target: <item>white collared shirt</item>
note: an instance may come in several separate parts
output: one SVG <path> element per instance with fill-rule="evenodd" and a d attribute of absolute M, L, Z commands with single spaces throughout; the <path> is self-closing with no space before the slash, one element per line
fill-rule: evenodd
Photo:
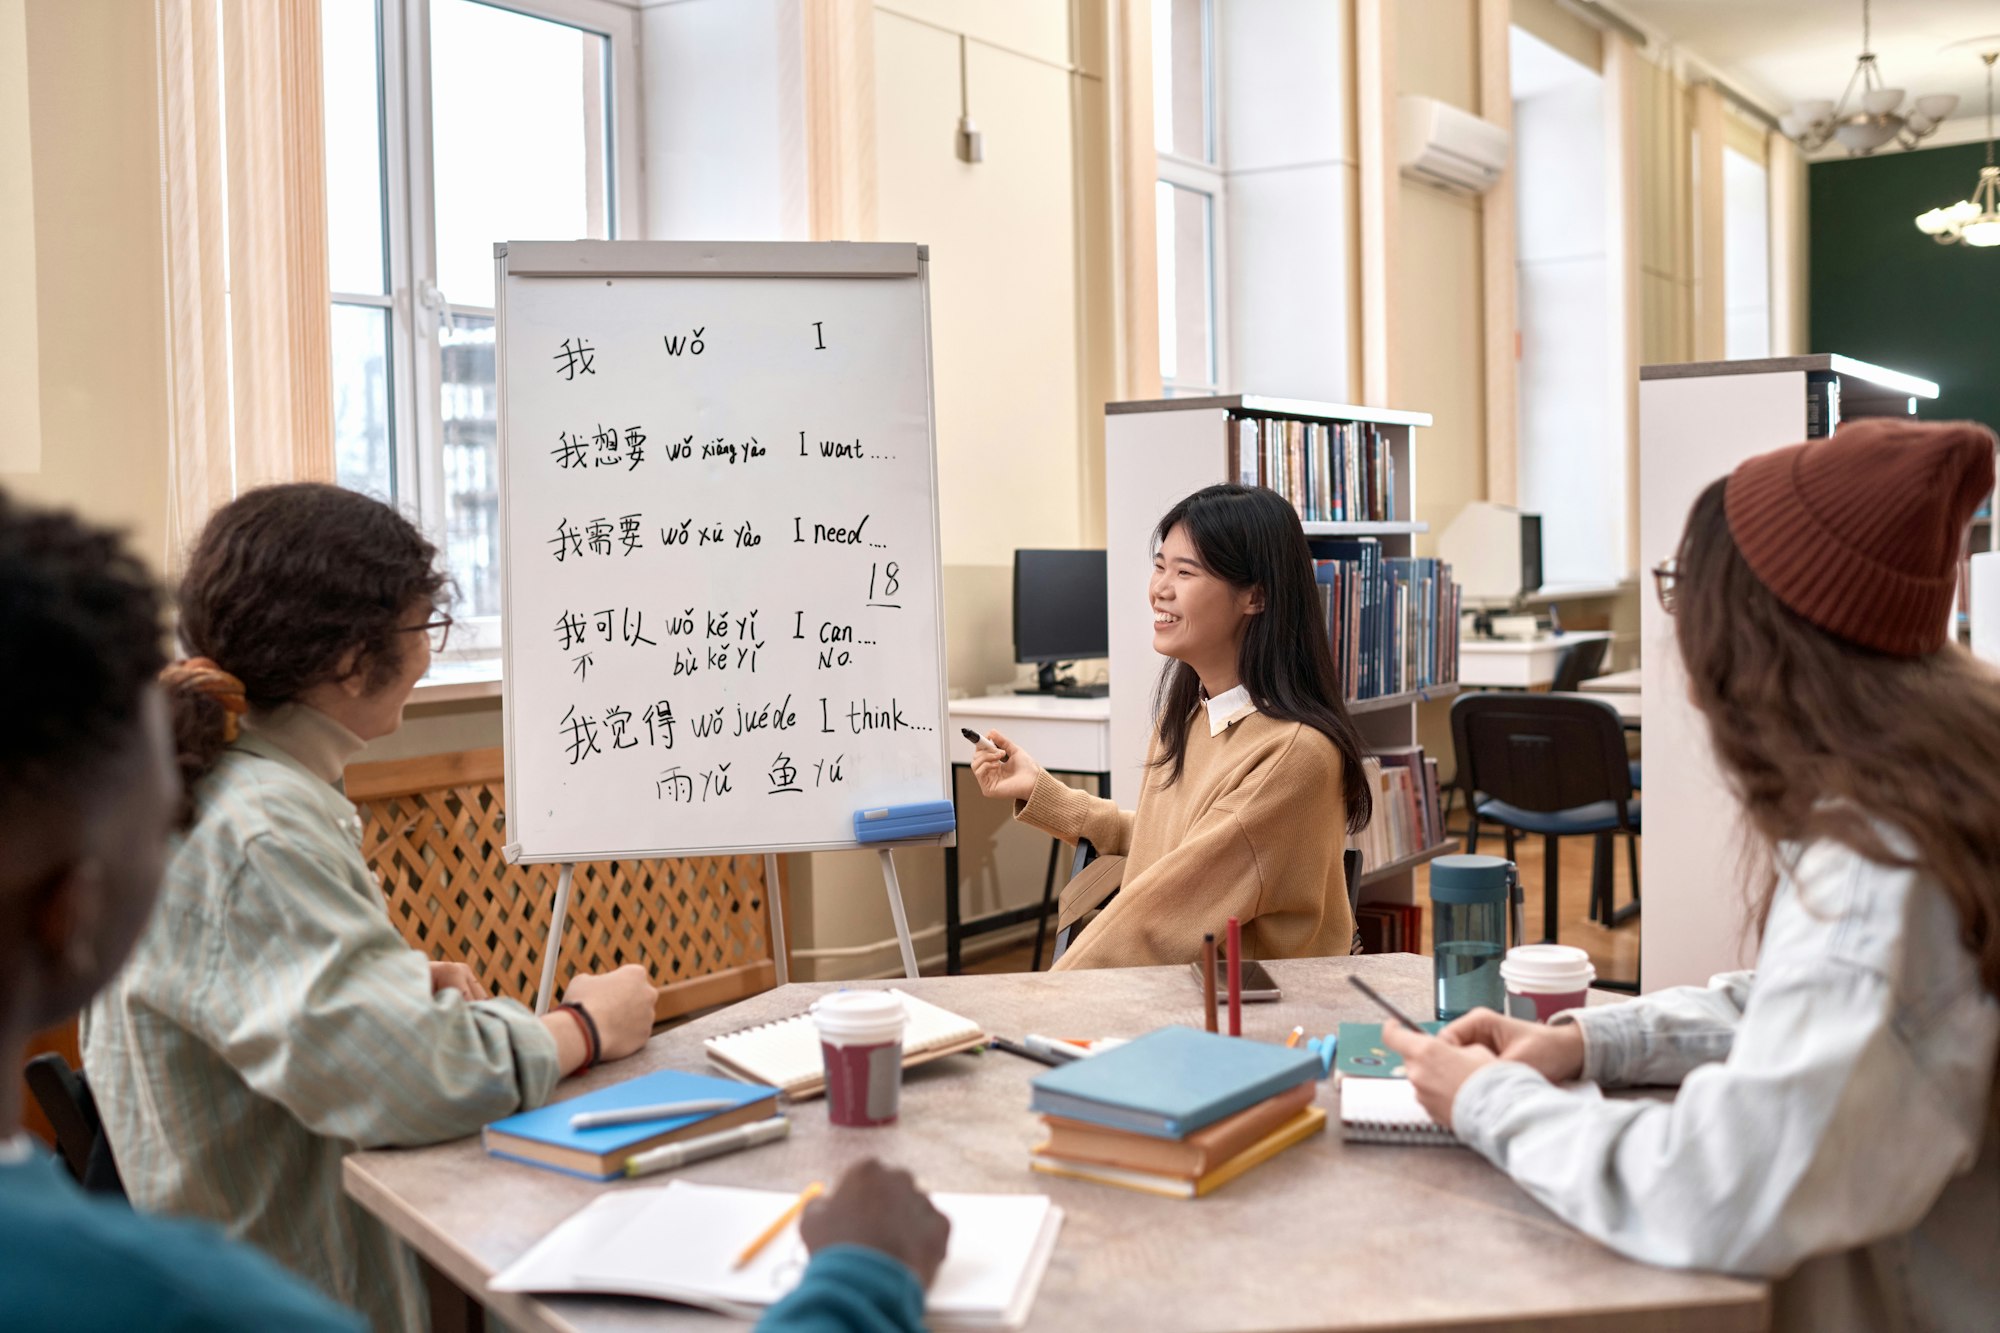
<path fill-rule="evenodd" d="M 1240 684 L 1218 696 L 1204 698 L 1211 737 L 1218 735 L 1235 721 L 1257 711 L 1254 703 L 1245 686 Z"/>

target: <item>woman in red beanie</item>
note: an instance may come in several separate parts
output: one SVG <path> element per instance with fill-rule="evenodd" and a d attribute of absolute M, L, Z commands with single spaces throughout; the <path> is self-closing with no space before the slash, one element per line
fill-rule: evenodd
<path fill-rule="evenodd" d="M 1799 1330 L 1986 1327 L 2000 1307 L 2000 1148 L 1994 1098 L 2000 1014 L 2000 679 L 1946 639 L 1965 526 L 1994 483 L 1994 435 L 1982 426 L 1879 420 L 1748 461 L 1695 502 L 1674 565 L 1658 571 L 1695 702 L 1769 869 L 1752 897 L 1761 938 L 1757 969 L 1615 1005 L 1568 1012 L 1546 1027 L 1478 1011 L 1434 1037 L 1389 1033 L 1427 1110 L 1571 1224 L 1634 1259 L 1777 1279 L 1775 1325 Z M 1674 1101 L 1600 1100 L 1555 1085 L 1582 1078 L 1606 1085 L 1679 1084 Z"/>

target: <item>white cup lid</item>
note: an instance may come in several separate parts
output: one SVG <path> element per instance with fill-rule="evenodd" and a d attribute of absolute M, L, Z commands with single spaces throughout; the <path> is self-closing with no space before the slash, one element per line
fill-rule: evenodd
<path fill-rule="evenodd" d="M 1506 982 L 1518 989 L 1541 991 L 1566 991 L 1586 988 L 1595 976 L 1595 968 L 1587 952 L 1581 948 L 1557 944 L 1520 945 L 1508 951 L 1501 963 L 1501 975 Z"/>
<path fill-rule="evenodd" d="M 897 996 L 883 990 L 845 990 L 823 997 L 812 1006 L 810 1011 L 822 1032 L 856 1036 L 880 1034 L 883 1039 L 893 1039 L 900 1034 L 907 1017 L 905 1007 Z"/>

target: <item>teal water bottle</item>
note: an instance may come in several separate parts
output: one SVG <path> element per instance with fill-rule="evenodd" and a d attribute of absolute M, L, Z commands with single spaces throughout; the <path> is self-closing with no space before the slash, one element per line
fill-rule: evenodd
<path fill-rule="evenodd" d="M 1505 1012 L 1505 991 L 1500 969 L 1511 936 L 1518 943 L 1521 932 L 1519 880 L 1514 862 L 1485 855 L 1455 855 L 1438 858 L 1429 865 L 1438 1020 L 1449 1022 L 1480 1006 Z"/>

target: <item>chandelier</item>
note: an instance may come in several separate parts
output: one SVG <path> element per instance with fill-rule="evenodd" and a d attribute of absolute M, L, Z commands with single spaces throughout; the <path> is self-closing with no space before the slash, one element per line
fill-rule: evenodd
<path fill-rule="evenodd" d="M 1942 94 L 1919 96 L 1908 113 L 1899 113 L 1906 94 L 1902 88 L 1885 87 L 1870 44 L 1869 0 L 1863 0 L 1863 49 L 1838 104 L 1821 98 L 1798 103 L 1780 119 L 1780 129 L 1809 152 L 1835 140 L 1852 156 L 1865 155 L 1893 141 L 1908 149 L 1935 131 L 1957 105 L 1956 95 Z M 1858 86 L 1860 94 L 1853 110 L 1849 104 Z"/>
<path fill-rule="evenodd" d="M 1986 161 L 1971 197 L 1942 208 L 1934 208 L 1914 219 L 1916 227 L 1942 244 L 1960 242 L 1977 247 L 2000 246 L 2000 167 L 1994 164 L 1993 77 L 1996 59 L 2000 59 L 2000 51 L 1990 51 L 1981 56 L 1987 68 L 1987 132 Z"/>

